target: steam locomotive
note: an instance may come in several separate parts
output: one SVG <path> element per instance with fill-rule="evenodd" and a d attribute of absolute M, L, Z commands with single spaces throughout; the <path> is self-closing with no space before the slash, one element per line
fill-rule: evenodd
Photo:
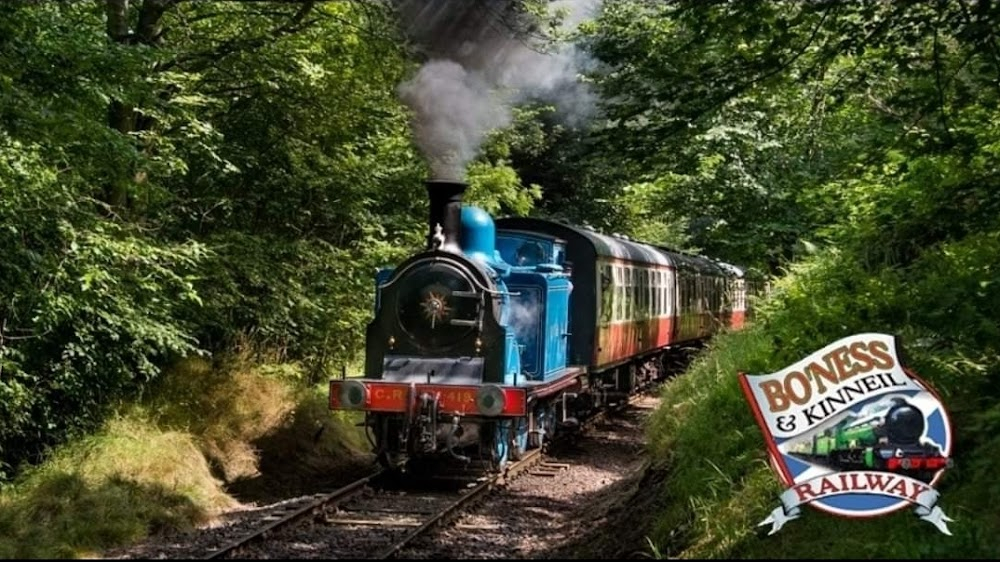
<path fill-rule="evenodd" d="M 331 380 L 329 390 L 330 409 L 365 411 L 364 425 L 380 463 L 400 469 L 430 460 L 478 461 L 494 469 L 547 442 L 559 432 L 574 429 L 586 415 L 626 400 L 633 392 L 662 375 L 671 350 L 701 342 L 724 328 L 741 328 L 747 319 L 748 296 L 757 292 L 763 284 L 736 266 L 562 223 L 532 218 L 507 218 L 496 221 L 482 209 L 461 204 L 465 183 L 433 180 L 426 183 L 431 207 L 427 249 L 376 275 L 375 317 L 367 327 L 364 377 Z"/>
<path fill-rule="evenodd" d="M 845 470 L 870 469 L 905 473 L 927 481 L 939 470 L 950 465 L 950 460 L 944 456 L 938 446 L 921 441 L 926 425 L 924 417 L 920 410 L 903 398 L 894 397 L 882 407 L 862 417 L 856 418 L 848 417 L 835 425 L 813 435 L 811 439 L 790 450 L 809 460 L 817 461 L 830 467 Z"/>

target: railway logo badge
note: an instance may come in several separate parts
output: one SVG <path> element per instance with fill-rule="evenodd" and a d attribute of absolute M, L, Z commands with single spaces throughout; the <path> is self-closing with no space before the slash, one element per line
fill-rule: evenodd
<path fill-rule="evenodd" d="M 771 374 L 757 375 L 740 374 L 740 384 L 766 439 L 771 464 L 787 489 L 780 497 L 780 503 L 759 526 L 771 524 L 769 535 L 778 531 L 785 523 L 801 516 L 801 505 L 808 504 L 828 513 L 857 518 L 880 516 L 914 505 L 916 515 L 950 536 L 946 523 L 952 521 L 937 504 L 940 493 L 933 488 L 951 462 L 952 434 L 948 414 L 933 390 L 903 365 L 897 337 L 878 333 L 862 333 L 838 340 L 790 366 Z"/>

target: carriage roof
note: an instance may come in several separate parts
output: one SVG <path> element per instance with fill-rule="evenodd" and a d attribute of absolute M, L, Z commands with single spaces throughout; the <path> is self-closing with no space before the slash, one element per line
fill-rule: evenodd
<path fill-rule="evenodd" d="M 716 276 L 737 277 L 743 275 L 740 268 L 701 256 L 686 253 L 664 247 L 655 246 L 632 240 L 622 236 L 608 235 L 589 228 L 571 225 L 566 223 L 534 218 L 515 218 L 501 218 L 497 222 L 497 228 L 510 231 L 517 230 L 533 233 L 542 233 L 561 238 L 571 243 L 584 243 L 592 248 L 596 256 L 621 260 L 641 264 L 670 266 L 681 269 L 694 270 Z"/>

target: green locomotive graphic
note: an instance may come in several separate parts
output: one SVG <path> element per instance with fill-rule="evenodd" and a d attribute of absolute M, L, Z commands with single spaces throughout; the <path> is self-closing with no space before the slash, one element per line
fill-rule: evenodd
<path fill-rule="evenodd" d="M 921 440 L 925 430 L 925 420 L 921 411 L 903 398 L 893 397 L 860 416 L 850 416 L 804 440 L 798 442 L 790 447 L 789 453 L 809 462 L 840 470 L 880 470 L 903 473 L 928 482 L 937 471 L 949 465 L 949 460 L 943 456 L 938 446 Z"/>

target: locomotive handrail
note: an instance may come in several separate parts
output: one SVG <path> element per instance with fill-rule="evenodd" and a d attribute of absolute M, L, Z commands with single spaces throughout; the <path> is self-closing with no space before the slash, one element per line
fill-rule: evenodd
<path fill-rule="evenodd" d="M 495 291 L 484 287 L 483 292 L 495 296 L 521 296 L 522 292 L 499 291 Z"/>

